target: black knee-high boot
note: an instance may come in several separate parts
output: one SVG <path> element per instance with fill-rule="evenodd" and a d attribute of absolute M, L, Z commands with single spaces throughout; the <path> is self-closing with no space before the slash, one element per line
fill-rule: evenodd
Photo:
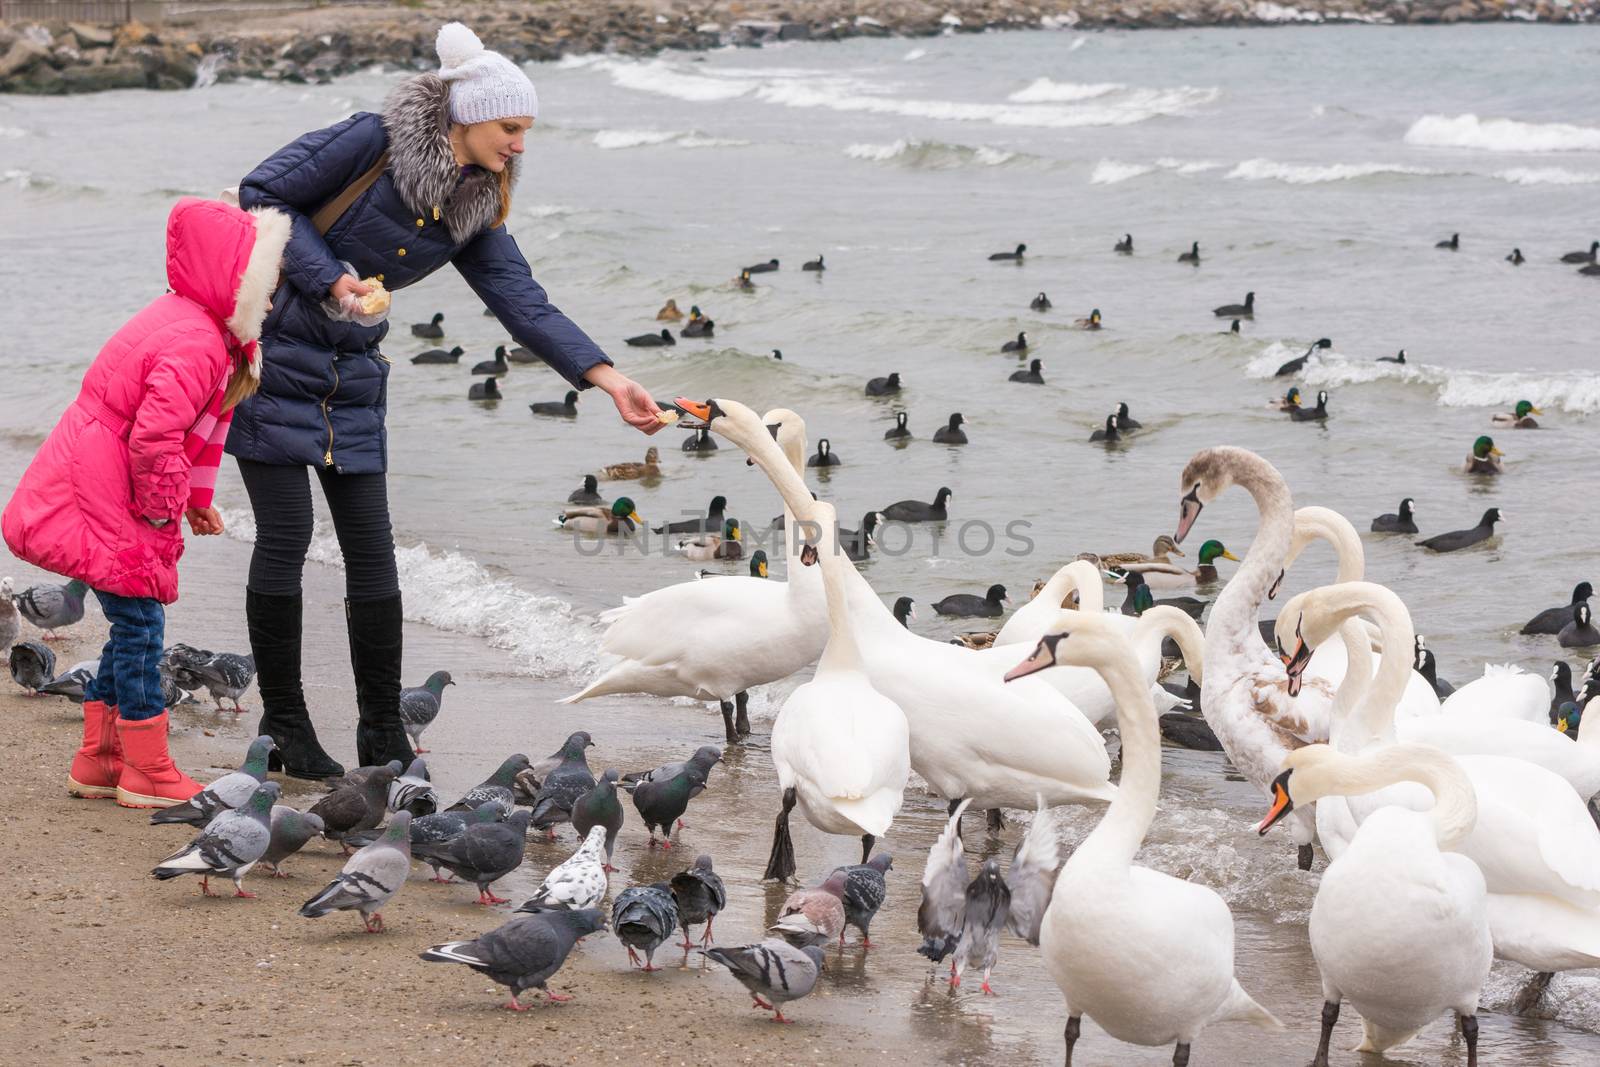
<path fill-rule="evenodd" d="M 293 777 L 312 780 L 341 776 L 345 769 L 325 752 L 317 738 L 305 702 L 301 675 L 302 597 L 263 594 L 247 589 L 246 605 L 248 633 L 255 661 L 263 712 L 258 731 L 273 738 L 278 747 L 268 765 Z"/>
<path fill-rule="evenodd" d="M 415 758 L 408 738 L 403 729 L 399 711 L 403 638 L 402 602 L 400 594 L 378 600 L 346 602 L 351 659 L 356 683 L 359 717 L 356 738 L 358 760 L 362 766 L 381 765 L 396 759 L 406 766 Z"/>

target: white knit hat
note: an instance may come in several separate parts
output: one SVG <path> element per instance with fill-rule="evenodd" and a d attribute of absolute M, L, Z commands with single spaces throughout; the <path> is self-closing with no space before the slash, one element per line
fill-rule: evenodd
<path fill-rule="evenodd" d="M 532 82 L 521 69 L 503 55 L 486 49 L 476 34 L 461 22 L 451 22 L 441 28 L 435 41 L 441 63 L 438 76 L 450 85 L 449 112 L 452 122 L 470 124 L 516 117 L 538 118 L 538 97 Z"/>

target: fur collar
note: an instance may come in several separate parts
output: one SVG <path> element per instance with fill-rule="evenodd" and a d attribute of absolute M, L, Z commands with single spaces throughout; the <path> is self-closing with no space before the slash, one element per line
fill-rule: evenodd
<path fill-rule="evenodd" d="M 500 211 L 499 178 L 495 173 L 477 169 L 463 179 L 449 142 L 448 85 L 435 74 L 427 73 L 404 80 L 389 94 L 381 116 L 389 139 L 389 172 L 402 199 L 417 214 L 428 218 L 435 209 L 440 211 L 454 241 L 461 245 L 494 222 Z M 514 158 L 507 164 L 514 187 L 519 160 Z"/>

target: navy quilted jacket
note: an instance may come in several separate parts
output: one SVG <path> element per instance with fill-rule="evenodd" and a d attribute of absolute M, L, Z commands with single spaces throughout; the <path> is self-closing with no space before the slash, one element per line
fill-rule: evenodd
<path fill-rule="evenodd" d="M 404 163 L 392 148 L 382 115 L 360 112 L 343 122 L 302 136 L 259 165 L 239 186 L 241 206 L 272 205 L 293 217 L 293 234 L 283 259 L 283 279 L 261 333 L 262 377 L 259 392 L 236 409 L 226 449 L 230 454 L 265 463 L 328 466 L 342 473 L 374 473 L 386 471 L 386 385 L 390 362 L 379 350 L 389 324 L 368 327 L 330 320 L 321 308 L 331 285 L 344 273 L 340 260 L 353 264 L 359 277 L 380 276 L 388 290 L 399 291 L 451 262 L 510 333 L 577 388 L 588 387 L 580 378 L 591 366 L 611 362 L 590 338 L 550 302 L 505 226 L 485 227 L 456 240 L 436 207 L 410 207 L 396 185 L 395 168 Z M 349 208 L 324 238 L 313 226 L 310 217 L 368 170 L 386 148 L 392 149 L 389 169 Z"/>

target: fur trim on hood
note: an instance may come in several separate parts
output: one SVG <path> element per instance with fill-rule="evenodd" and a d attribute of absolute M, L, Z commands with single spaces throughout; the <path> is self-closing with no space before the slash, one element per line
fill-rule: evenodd
<path fill-rule="evenodd" d="M 427 73 L 408 79 L 391 91 L 381 116 L 389 139 L 389 173 L 402 200 L 421 217 L 440 210 L 453 240 L 460 245 L 493 224 L 500 214 L 500 175 L 476 168 L 463 179 L 449 140 L 448 85 L 435 74 Z M 506 165 L 513 186 L 516 180 L 518 161 L 515 157 Z"/>
<path fill-rule="evenodd" d="M 279 279 L 283 254 L 292 232 L 291 220 L 286 214 L 271 208 L 259 207 L 249 212 L 256 233 L 246 266 L 234 295 L 234 310 L 224 323 L 242 345 L 248 346 L 248 365 L 251 376 L 260 379 L 259 353 L 251 346 L 260 336 L 262 326 Z"/>

